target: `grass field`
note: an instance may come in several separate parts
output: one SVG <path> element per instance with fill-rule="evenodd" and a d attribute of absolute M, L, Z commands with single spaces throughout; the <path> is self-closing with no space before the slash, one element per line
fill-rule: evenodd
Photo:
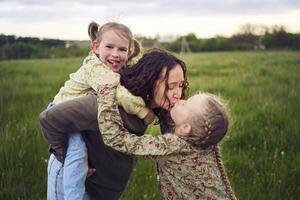
<path fill-rule="evenodd" d="M 190 85 L 190 95 L 200 90 L 219 94 L 227 100 L 231 115 L 231 123 L 228 135 L 222 143 L 222 154 L 229 178 L 236 194 L 239 199 L 279 199 L 298 199 L 300 195 L 300 77 L 300 52 L 277 51 L 279 52 L 237 52 L 203 53 L 186 55 L 182 55 L 188 66 Z M 38 119 L 39 113 L 46 107 L 70 73 L 80 66 L 82 58 L 73 58 L 75 59 L 0 61 L 0 199 L 7 200 L 24 199 L 45 199 L 46 189 L 46 171 L 48 155 L 47 146 L 42 137 L 39 126 Z M 157 199 L 161 198 L 157 190 L 155 164 L 151 161 L 139 160 L 123 197 L 128 200 Z M 150 127 L 149 131 L 153 133 L 158 131 L 158 127 Z"/>

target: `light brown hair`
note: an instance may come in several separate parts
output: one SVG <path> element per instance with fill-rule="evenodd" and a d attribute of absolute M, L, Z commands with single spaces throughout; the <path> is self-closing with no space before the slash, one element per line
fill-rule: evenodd
<path fill-rule="evenodd" d="M 230 185 L 224 166 L 222 162 L 220 153 L 218 145 L 217 145 L 227 132 L 228 126 L 228 115 L 224 104 L 220 98 L 214 95 L 207 93 L 198 94 L 203 96 L 206 103 L 202 104 L 203 108 L 197 110 L 191 114 L 188 120 L 191 125 L 192 129 L 191 134 L 187 137 L 187 141 L 191 143 L 194 146 L 204 149 L 212 147 L 215 155 L 215 157 L 221 176 L 226 188 L 226 190 L 232 200 L 236 200 L 237 199 Z"/>
<path fill-rule="evenodd" d="M 201 107 L 195 109 L 189 116 L 188 121 L 191 126 L 191 132 L 188 137 L 188 141 L 194 146 L 198 146 L 204 149 L 217 144 L 225 135 L 227 131 L 228 127 L 228 117 L 226 112 L 225 107 L 220 98 L 212 94 L 206 93 L 200 93 L 196 95 L 200 95 L 202 97 L 204 102 L 200 105 Z"/>
<path fill-rule="evenodd" d="M 106 23 L 101 26 L 99 26 L 99 24 L 95 22 L 91 22 L 88 27 L 88 34 L 91 40 L 91 42 L 101 42 L 103 33 L 104 33 L 111 30 L 115 31 L 120 37 L 124 38 L 129 41 L 129 55 L 127 63 L 133 59 L 135 57 L 139 56 L 142 50 L 142 46 L 136 39 L 135 40 L 131 31 L 128 27 L 123 24 L 118 23 L 114 22 L 110 22 Z"/>

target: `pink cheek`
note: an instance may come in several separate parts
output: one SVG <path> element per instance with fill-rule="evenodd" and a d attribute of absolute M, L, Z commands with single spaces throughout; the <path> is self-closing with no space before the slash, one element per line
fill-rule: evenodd
<path fill-rule="evenodd" d="M 177 103 L 181 100 L 177 98 L 174 98 L 174 102 Z"/>

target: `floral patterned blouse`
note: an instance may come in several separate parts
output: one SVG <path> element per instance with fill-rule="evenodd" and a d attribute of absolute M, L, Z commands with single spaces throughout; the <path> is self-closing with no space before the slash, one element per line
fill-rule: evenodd
<path fill-rule="evenodd" d="M 230 196 L 227 192 L 225 184 L 222 179 L 213 148 L 209 148 L 205 150 L 197 149 L 189 144 L 184 139 L 172 134 L 166 134 L 157 136 L 145 135 L 139 137 L 128 132 L 123 126 L 117 107 L 115 100 L 115 87 L 111 85 L 105 85 L 100 87 L 99 91 L 102 96 L 98 103 L 100 107 L 98 115 L 100 125 L 100 129 L 104 142 L 109 146 L 119 151 L 126 153 L 145 157 L 157 161 L 158 165 L 159 181 L 159 187 L 164 199 L 230 199 Z"/>
<path fill-rule="evenodd" d="M 97 91 L 99 84 L 99 77 L 104 74 L 111 72 L 111 70 L 99 60 L 99 58 L 91 51 L 88 56 L 84 60 L 82 66 L 75 72 L 70 75 L 70 79 L 66 81 L 63 87 L 61 87 L 59 92 L 54 98 L 53 103 L 56 104 L 79 97 L 86 95 L 89 91 Z M 145 103 L 142 98 L 133 95 L 124 87 L 120 85 L 117 89 L 116 97 L 117 103 L 123 107 L 127 113 L 138 115 L 137 116 L 142 119 L 145 118 L 149 110 L 145 105 Z"/>

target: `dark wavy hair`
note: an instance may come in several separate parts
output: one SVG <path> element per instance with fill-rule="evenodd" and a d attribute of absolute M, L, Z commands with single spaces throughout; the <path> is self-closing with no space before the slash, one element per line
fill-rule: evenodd
<path fill-rule="evenodd" d="M 169 71 L 173 69 L 177 63 L 180 65 L 183 71 L 184 75 L 185 83 L 183 87 L 182 99 L 186 98 L 188 92 L 187 69 L 185 63 L 169 52 L 164 50 L 155 48 L 150 50 L 142 56 L 136 64 L 129 68 L 124 69 L 121 73 L 121 84 L 127 88 L 134 95 L 142 97 L 148 106 L 151 101 L 153 97 L 155 82 L 160 79 L 161 73 L 163 69 L 166 69 L 166 73 L 165 78 L 166 90 L 165 95 L 168 89 L 168 79 Z"/>
<path fill-rule="evenodd" d="M 161 72 L 166 69 L 165 77 L 165 82 L 166 88 L 165 92 L 165 97 L 168 90 L 168 82 L 169 72 L 178 64 L 180 65 L 183 71 L 185 82 L 182 93 L 181 99 L 185 99 L 188 94 L 187 68 L 184 62 L 169 52 L 161 49 L 154 48 L 145 53 L 139 61 L 130 68 L 126 68 L 120 73 L 121 75 L 120 81 L 122 85 L 128 89 L 134 95 L 142 97 L 147 105 L 149 105 L 153 99 L 155 82 L 161 78 Z M 159 122 L 163 133 L 170 132 L 173 130 L 173 122 L 168 112 L 162 108 L 156 108 L 154 111 L 159 118 Z M 167 97 L 166 99 L 168 102 L 169 100 Z"/>

